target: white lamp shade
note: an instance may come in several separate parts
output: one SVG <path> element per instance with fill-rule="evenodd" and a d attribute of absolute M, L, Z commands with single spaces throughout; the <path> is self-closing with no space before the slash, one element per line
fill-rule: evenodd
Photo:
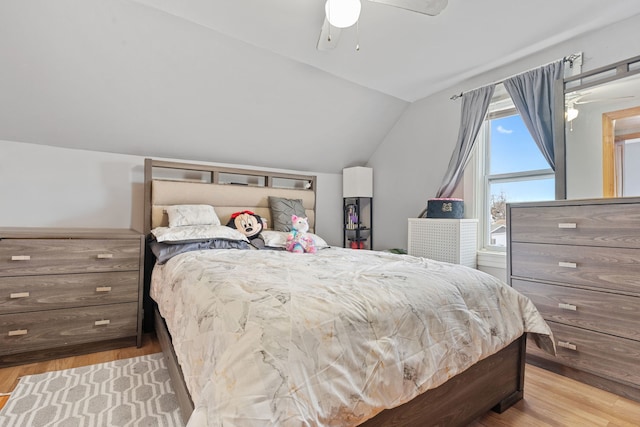
<path fill-rule="evenodd" d="M 325 7 L 325 11 L 327 19 L 332 26 L 339 28 L 346 28 L 352 26 L 358 21 L 361 9 L 361 5 L 360 0 L 327 0 Z"/>
<path fill-rule="evenodd" d="M 343 197 L 373 197 L 373 169 L 366 167 L 352 167 L 343 169 Z"/>

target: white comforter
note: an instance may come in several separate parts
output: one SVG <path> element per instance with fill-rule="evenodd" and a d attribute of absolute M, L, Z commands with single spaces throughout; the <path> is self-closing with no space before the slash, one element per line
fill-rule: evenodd
<path fill-rule="evenodd" d="M 190 252 L 177 256 L 153 271 L 151 294 L 167 323 L 186 382 L 196 407 L 188 426 L 350 426 L 362 423 L 384 409 L 400 405 L 428 389 L 436 387 L 480 360 L 500 350 L 525 331 L 542 334 L 541 344 L 553 352 L 550 330 L 529 300 L 495 278 L 473 269 L 414 257 L 379 252 L 329 248 L 312 255 L 276 251 L 220 250 Z"/>

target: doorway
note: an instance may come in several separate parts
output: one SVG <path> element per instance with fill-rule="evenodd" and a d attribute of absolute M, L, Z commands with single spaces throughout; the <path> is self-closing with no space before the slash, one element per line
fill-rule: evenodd
<path fill-rule="evenodd" d="M 631 190 L 625 192 L 625 164 L 632 162 L 640 168 L 640 157 L 626 158 L 635 155 L 637 146 L 632 150 L 626 150 L 627 143 L 636 143 L 640 138 L 640 106 L 626 109 L 603 113 L 602 117 L 603 143 L 603 197 L 622 197 L 630 192 L 637 193 L 634 188 L 640 188 L 640 183 L 627 182 L 626 187 Z"/>

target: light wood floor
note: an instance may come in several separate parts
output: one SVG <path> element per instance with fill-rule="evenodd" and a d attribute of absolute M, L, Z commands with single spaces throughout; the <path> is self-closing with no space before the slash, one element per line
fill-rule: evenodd
<path fill-rule="evenodd" d="M 574 427 L 605 426 L 609 427 L 640 426 L 640 403 L 632 401 L 527 364 L 525 378 L 525 398 L 501 414 L 490 412 L 472 423 L 470 427 L 559 427 L 566 426 Z M 132 347 L 26 365 L 0 369 L 0 393 L 5 394 L 13 390 L 21 376 L 88 365 L 153 353 L 162 351 L 154 335 L 144 335 L 142 348 Z M 4 406 L 8 397 L 3 395 L 0 399 L 0 407 Z"/>
<path fill-rule="evenodd" d="M 519 402 L 501 414 L 490 412 L 472 423 L 469 427 L 494 427 L 498 426 L 535 427 L 554 427 L 558 426 L 583 427 L 599 426 L 616 427 L 640 427 L 640 403 L 619 396 L 556 374 L 546 370 L 527 364 L 525 371 L 524 399 Z"/>

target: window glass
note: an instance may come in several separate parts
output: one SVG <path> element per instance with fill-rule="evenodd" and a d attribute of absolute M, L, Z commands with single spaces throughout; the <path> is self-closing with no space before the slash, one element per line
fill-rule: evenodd
<path fill-rule="evenodd" d="M 536 201 L 553 200 L 555 197 L 555 178 L 543 178 L 541 179 L 521 180 L 509 182 L 498 181 L 490 183 L 490 199 L 495 200 L 504 199 L 508 202 L 519 202 Z"/>
<path fill-rule="evenodd" d="M 503 250 L 506 246 L 506 204 L 515 202 L 553 200 L 555 196 L 555 177 L 553 172 L 510 100 L 500 99 L 500 111 L 490 111 L 479 146 L 483 153 L 479 170 L 482 174 L 480 224 L 484 224 L 481 234 L 486 249 Z"/>
<path fill-rule="evenodd" d="M 505 117 L 491 120 L 490 135 L 490 174 L 499 174 L 513 172 L 518 172 L 527 170 L 548 169 L 549 165 L 534 141 L 519 114 L 516 114 Z"/>
<path fill-rule="evenodd" d="M 506 203 L 511 202 L 520 202 L 546 200 L 553 200 L 555 196 L 555 178 L 542 179 L 491 182 L 489 192 L 490 196 L 489 201 L 489 227 L 486 233 L 488 237 L 486 242 L 487 246 L 506 247 Z"/>

